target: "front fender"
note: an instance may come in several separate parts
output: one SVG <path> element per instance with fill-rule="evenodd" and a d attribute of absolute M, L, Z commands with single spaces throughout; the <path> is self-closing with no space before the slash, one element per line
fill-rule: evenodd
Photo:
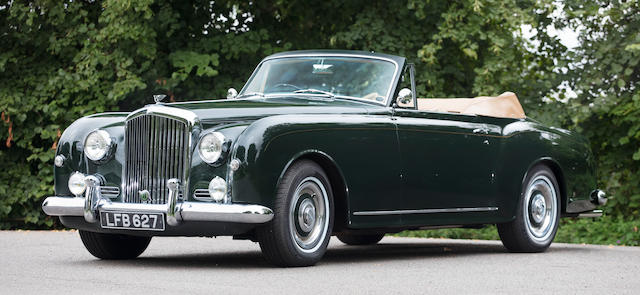
<path fill-rule="evenodd" d="M 69 195 L 71 194 L 67 186 L 69 175 L 75 171 L 79 171 L 86 174 L 98 173 L 98 166 L 87 160 L 84 154 L 84 141 L 86 136 L 91 132 L 98 129 L 102 129 L 109 132 L 116 145 L 116 151 L 113 159 L 104 164 L 99 166 L 100 174 L 104 176 L 107 183 L 114 186 L 120 186 L 120 175 L 122 171 L 122 165 L 124 161 L 124 152 L 122 148 L 124 141 L 124 122 L 128 113 L 102 113 L 81 118 L 77 120 L 65 129 L 59 140 L 56 155 L 61 155 L 65 157 L 64 165 L 61 167 L 54 167 L 54 186 L 56 195 Z"/>

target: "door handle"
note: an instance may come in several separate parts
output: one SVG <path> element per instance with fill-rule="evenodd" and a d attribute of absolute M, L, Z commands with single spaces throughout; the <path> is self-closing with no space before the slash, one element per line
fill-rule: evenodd
<path fill-rule="evenodd" d="M 473 133 L 476 134 L 485 134 L 485 135 L 489 134 L 489 130 L 485 128 L 477 128 L 473 130 Z"/>

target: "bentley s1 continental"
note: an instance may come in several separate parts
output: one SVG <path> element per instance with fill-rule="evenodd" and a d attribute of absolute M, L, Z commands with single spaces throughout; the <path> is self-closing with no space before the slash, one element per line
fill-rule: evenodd
<path fill-rule="evenodd" d="M 154 236 L 226 236 L 257 241 L 267 261 L 280 266 L 311 266 L 320 260 L 332 235 L 349 245 L 375 244 L 387 233 L 437 227 L 476 227 L 495 223 L 506 249 L 516 252 L 540 252 L 548 248 L 556 233 L 560 216 L 598 216 L 597 206 L 606 203 L 605 193 L 596 188 L 594 160 L 587 141 L 575 132 L 545 126 L 527 117 L 513 92 L 491 97 L 445 99 L 417 98 L 413 66 L 402 57 L 375 53 L 346 51 L 296 51 L 270 55 L 260 63 L 239 93 L 230 88 L 227 100 L 151 104 L 130 113 L 102 113 L 81 118 L 68 127 L 60 139 L 55 159 L 55 195 L 46 199 L 42 206 L 46 214 L 59 217 L 63 225 L 77 229 L 88 252 L 101 259 L 125 259 L 139 257 Z"/>

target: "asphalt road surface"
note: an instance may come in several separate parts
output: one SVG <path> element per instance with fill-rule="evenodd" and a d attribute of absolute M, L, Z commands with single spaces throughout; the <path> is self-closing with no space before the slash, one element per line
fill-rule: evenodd
<path fill-rule="evenodd" d="M 300 268 L 273 268 L 262 259 L 258 245 L 249 241 L 235 241 L 230 238 L 154 238 L 145 253 L 138 260 L 120 261 L 103 261 L 96 259 L 85 250 L 76 232 L 2 231 L 0 235 L 0 294 L 238 294 L 435 294 L 450 293 L 463 294 L 640 294 L 640 247 L 624 247 L 553 244 L 547 252 L 536 254 L 514 254 L 506 252 L 499 241 L 482 241 L 385 237 L 380 244 L 373 246 L 346 246 L 333 237 L 324 259 L 314 267 Z"/>

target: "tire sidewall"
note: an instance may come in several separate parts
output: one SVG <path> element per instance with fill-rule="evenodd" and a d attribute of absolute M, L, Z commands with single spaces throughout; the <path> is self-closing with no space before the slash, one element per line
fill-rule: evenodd
<path fill-rule="evenodd" d="M 286 186 L 286 201 L 277 208 L 285 210 L 278 210 L 281 212 L 276 212 L 278 225 L 284 232 L 286 244 L 289 249 L 290 253 L 294 253 L 300 259 L 305 261 L 318 260 L 324 255 L 332 233 L 334 218 L 334 211 L 333 196 L 330 184 L 328 178 L 319 165 L 309 161 L 300 161 L 286 173 L 294 173 L 291 178 L 286 177 L 288 181 L 280 183 L 279 186 Z M 320 181 L 324 187 L 328 200 L 328 207 L 326 210 L 329 218 L 325 230 L 324 237 L 315 251 L 311 252 L 302 251 L 292 236 L 289 225 L 293 216 L 291 216 L 289 209 L 294 199 L 294 195 L 298 186 L 302 181 L 309 177 L 314 177 Z"/>

